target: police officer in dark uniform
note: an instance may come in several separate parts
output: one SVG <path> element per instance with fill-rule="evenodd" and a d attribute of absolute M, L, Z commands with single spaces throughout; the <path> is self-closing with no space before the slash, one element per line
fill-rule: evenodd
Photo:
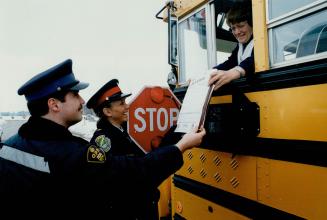
<path fill-rule="evenodd" d="M 94 134 L 91 140 L 91 144 L 103 149 L 107 155 L 118 155 L 139 156 L 143 156 L 146 154 L 136 144 L 131 138 L 127 132 L 126 123 L 128 119 L 128 114 L 129 106 L 125 100 L 125 99 L 132 94 L 124 94 L 119 87 L 117 78 L 108 82 L 93 95 L 87 103 L 87 107 L 94 110 L 99 118 L 97 125 L 97 129 Z M 118 185 L 116 191 L 108 197 L 108 202 L 115 208 L 117 213 L 121 213 L 121 219 L 146 219 L 153 220 L 158 219 L 158 206 L 157 206 L 160 195 L 160 193 L 156 185 L 149 188 L 144 188 L 143 186 L 139 186 L 135 189 L 129 187 L 132 183 L 127 183 L 127 185 Z"/>
<path fill-rule="evenodd" d="M 104 149 L 91 144 L 86 141 L 71 134 L 68 128 L 82 119 L 82 108 L 84 101 L 79 94 L 79 90 L 86 88 L 88 84 L 80 82 L 76 79 L 73 73 L 71 60 L 67 60 L 37 75 L 24 84 L 18 91 L 18 95 L 24 95 L 27 101 L 27 105 L 31 115 L 28 121 L 20 127 L 18 133 L 0 145 L 0 212 L 3 216 L 6 212 L 11 216 L 20 215 L 46 218 L 53 215 L 93 214 L 97 217 L 105 216 L 109 219 L 121 219 L 112 210 L 110 205 L 105 213 L 102 208 L 104 203 L 113 191 L 114 187 L 119 183 L 132 182 L 138 185 L 158 185 L 165 179 L 181 167 L 183 163 L 182 154 L 186 149 L 199 145 L 205 132 L 193 133 L 186 134 L 177 144 L 161 148 L 142 157 L 132 158 L 125 156 L 114 156 L 106 155 Z"/>
<path fill-rule="evenodd" d="M 114 155 L 145 156 L 145 154 L 132 140 L 127 132 L 126 127 L 127 129 L 126 123 L 128 119 L 128 112 L 129 106 L 124 100 L 132 94 L 123 94 L 118 85 L 118 80 L 116 79 L 111 80 L 98 90 L 90 99 L 87 103 L 87 107 L 94 110 L 98 117 L 99 117 L 99 121 L 97 123 L 97 129 L 94 134 L 91 140 L 91 143 L 98 146 L 103 148 L 105 152 Z"/>

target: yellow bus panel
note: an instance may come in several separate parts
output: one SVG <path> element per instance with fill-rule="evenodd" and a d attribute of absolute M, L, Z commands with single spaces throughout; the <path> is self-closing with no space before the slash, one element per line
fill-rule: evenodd
<path fill-rule="evenodd" d="M 257 103 L 260 107 L 260 132 L 259 137 L 268 138 L 302 140 L 327 141 L 327 103 L 326 99 L 327 89 L 327 84 L 316 85 L 290 88 L 256 92 L 246 94 L 250 100 Z"/>
<path fill-rule="evenodd" d="M 266 12 L 265 7 L 266 1 L 258 0 L 253 0 L 252 3 L 252 11 L 257 13 L 253 13 L 253 26 L 254 46 L 255 68 L 256 72 L 268 70 L 269 68 L 268 46 L 267 28 L 266 25 Z"/>
<path fill-rule="evenodd" d="M 258 137 L 295 140 L 327 141 L 327 106 L 326 95 L 321 94 L 327 94 L 327 84 L 319 84 L 315 85 L 298 87 L 246 93 L 246 95 L 252 102 L 256 102 L 260 108 L 260 133 Z M 216 96 L 211 98 L 210 104 L 215 104 L 232 103 L 232 95 Z"/>
<path fill-rule="evenodd" d="M 176 213 L 188 220 L 197 220 L 201 219 L 206 220 L 215 220 L 219 219 L 238 220 L 245 220 L 250 219 L 235 212 L 225 208 L 207 200 L 175 187 L 173 187 L 173 215 Z"/>
<path fill-rule="evenodd" d="M 326 168 L 322 167 L 296 163 L 275 160 L 260 158 L 258 158 L 258 167 L 257 171 L 258 175 L 258 201 L 270 206 L 302 217 L 308 219 L 324 219 L 327 215 L 327 172 Z"/>
<path fill-rule="evenodd" d="M 186 15 L 190 12 L 192 12 L 195 8 L 199 7 L 204 4 L 208 2 L 208 0 L 186 0 L 188 1 L 182 0 L 174 0 L 174 6 L 175 6 L 177 10 L 175 13 L 176 16 L 180 18 L 179 19 Z"/>
<path fill-rule="evenodd" d="M 249 156 L 236 156 L 232 159 L 232 154 L 204 149 L 195 148 L 184 153 L 184 165 L 176 174 L 201 182 L 206 184 L 253 200 L 257 200 L 256 189 L 256 158 Z"/>

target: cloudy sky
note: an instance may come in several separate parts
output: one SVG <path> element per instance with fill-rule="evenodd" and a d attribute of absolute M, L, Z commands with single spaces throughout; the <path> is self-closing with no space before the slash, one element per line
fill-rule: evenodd
<path fill-rule="evenodd" d="M 113 78 L 118 78 L 123 92 L 131 92 L 135 94 L 145 85 L 152 85 L 167 86 L 166 79 L 170 68 L 167 62 L 167 25 L 161 20 L 155 19 L 155 15 L 164 5 L 165 1 L 157 0 L 129 0 L 125 1 L 103 0 L 0 0 L 0 112 L 7 111 L 16 111 L 27 110 L 25 98 L 17 95 L 17 89 L 33 76 L 69 58 L 73 59 L 73 70 L 77 79 L 90 83 L 90 87 L 80 93 L 87 101 L 93 93 L 109 80 Z"/>

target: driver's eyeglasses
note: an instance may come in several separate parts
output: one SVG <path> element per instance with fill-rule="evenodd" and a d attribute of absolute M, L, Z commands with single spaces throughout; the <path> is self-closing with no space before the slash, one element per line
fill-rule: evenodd
<path fill-rule="evenodd" d="M 230 30 L 231 32 L 235 32 L 237 30 L 241 30 L 246 26 L 247 22 L 248 21 L 243 21 L 245 22 L 241 22 L 234 24 L 231 25 Z"/>

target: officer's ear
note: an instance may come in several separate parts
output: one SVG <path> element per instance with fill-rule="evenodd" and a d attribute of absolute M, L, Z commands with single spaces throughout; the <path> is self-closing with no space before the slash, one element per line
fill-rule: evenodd
<path fill-rule="evenodd" d="M 110 107 L 104 107 L 102 110 L 104 115 L 108 117 L 111 117 L 112 116 L 112 112 Z"/>
<path fill-rule="evenodd" d="M 59 110 L 58 100 L 54 98 L 49 98 L 48 101 L 48 105 L 49 111 L 58 112 Z"/>

